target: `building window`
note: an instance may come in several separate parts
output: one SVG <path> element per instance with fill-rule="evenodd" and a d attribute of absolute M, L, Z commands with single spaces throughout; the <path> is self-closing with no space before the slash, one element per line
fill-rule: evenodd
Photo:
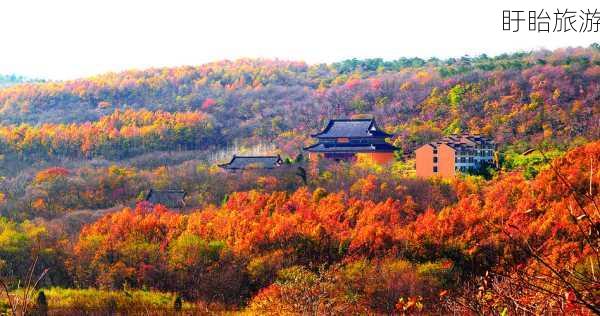
<path fill-rule="evenodd" d="M 433 157 L 433 163 L 437 163 L 438 161 L 438 157 Z"/>
<path fill-rule="evenodd" d="M 438 150 L 437 149 L 433 149 L 433 154 L 435 154 L 433 155 L 438 154 Z"/>
<path fill-rule="evenodd" d="M 438 167 L 436 166 L 433 167 L 433 172 L 436 173 L 438 172 Z"/>

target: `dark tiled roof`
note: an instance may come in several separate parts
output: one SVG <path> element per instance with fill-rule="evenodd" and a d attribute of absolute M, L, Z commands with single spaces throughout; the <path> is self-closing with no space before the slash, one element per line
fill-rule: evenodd
<path fill-rule="evenodd" d="M 313 137 L 322 138 L 337 138 L 346 137 L 350 138 L 357 137 L 389 137 L 393 136 L 378 129 L 374 119 L 332 119 L 321 133 L 312 135 Z"/>
<path fill-rule="evenodd" d="M 468 149 L 477 147 L 478 145 L 489 144 L 494 144 L 494 141 L 489 138 L 478 135 L 464 134 L 456 134 L 447 136 L 436 142 L 428 143 L 436 149 L 439 144 L 445 144 L 455 149 Z"/>
<path fill-rule="evenodd" d="M 392 152 L 398 148 L 386 143 L 382 144 L 361 145 L 351 144 L 327 144 L 319 143 L 305 148 L 304 149 L 310 152 L 321 152 L 325 153 L 329 152 L 334 153 L 350 153 L 373 152 Z"/>
<path fill-rule="evenodd" d="M 161 204 L 168 207 L 173 208 L 181 208 L 186 206 L 184 200 L 187 193 L 183 190 L 157 190 L 151 189 L 148 193 L 145 200 L 153 204 Z"/>
<path fill-rule="evenodd" d="M 234 155 L 230 162 L 225 164 L 220 164 L 219 167 L 226 169 L 230 169 L 235 170 L 253 168 L 268 169 L 272 169 L 277 167 L 281 165 L 282 163 L 280 156 L 240 156 Z"/>

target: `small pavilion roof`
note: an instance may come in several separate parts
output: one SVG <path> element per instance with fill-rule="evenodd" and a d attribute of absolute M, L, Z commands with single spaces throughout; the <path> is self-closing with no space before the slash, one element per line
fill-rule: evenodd
<path fill-rule="evenodd" d="M 279 155 L 273 156 L 240 156 L 234 155 L 229 163 L 221 164 L 218 166 L 224 169 L 237 170 L 241 170 L 250 168 L 263 169 L 272 169 L 280 166 L 283 162 Z"/>
<path fill-rule="evenodd" d="M 161 204 L 170 208 L 182 208 L 186 206 L 184 200 L 187 194 L 184 190 L 159 190 L 151 189 L 146 196 L 145 200 L 153 204 Z"/>

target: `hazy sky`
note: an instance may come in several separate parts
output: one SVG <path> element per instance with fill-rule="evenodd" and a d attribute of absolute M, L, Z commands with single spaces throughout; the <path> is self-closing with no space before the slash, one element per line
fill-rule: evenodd
<path fill-rule="evenodd" d="M 163 0 L 159 1 L 65 0 L 0 0 L 0 73 L 15 73 L 32 77 L 67 79 L 126 69 L 181 65 L 196 65 L 215 60 L 257 57 L 304 60 L 310 63 L 329 62 L 350 58 L 381 57 L 387 59 L 403 57 L 456 57 L 485 53 L 489 55 L 544 47 L 549 49 L 566 46 L 586 46 L 600 39 L 600 33 L 560 33 L 540 34 L 533 32 L 502 32 L 502 10 L 575 10 L 600 9 L 600 1 L 498 1 L 492 4 L 488 1 L 378 1 L 329 1 L 323 0 L 279 1 L 201 1 Z"/>

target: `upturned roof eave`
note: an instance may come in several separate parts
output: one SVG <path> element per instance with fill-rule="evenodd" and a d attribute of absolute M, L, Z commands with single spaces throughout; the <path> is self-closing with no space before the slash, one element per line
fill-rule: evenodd
<path fill-rule="evenodd" d="M 323 133 L 315 134 L 313 134 L 309 135 L 313 138 L 322 139 L 328 139 L 347 138 L 351 138 L 349 139 L 358 138 L 390 138 L 396 136 L 382 131 L 377 131 L 382 135 L 376 135 L 356 136 L 322 136 Z"/>
<path fill-rule="evenodd" d="M 304 147 L 303 150 L 311 152 L 347 152 L 358 153 L 365 152 L 363 153 L 376 152 L 392 152 L 400 148 L 394 146 L 390 144 L 386 144 L 390 147 L 384 148 L 386 149 L 380 148 L 381 149 L 376 148 L 368 149 L 355 149 L 351 146 L 343 147 L 329 147 L 332 148 L 345 148 L 338 150 L 316 149 L 322 143 L 318 143 L 307 147 Z M 361 147 L 366 147 L 365 145 Z M 355 148 L 360 146 L 356 146 Z"/>

